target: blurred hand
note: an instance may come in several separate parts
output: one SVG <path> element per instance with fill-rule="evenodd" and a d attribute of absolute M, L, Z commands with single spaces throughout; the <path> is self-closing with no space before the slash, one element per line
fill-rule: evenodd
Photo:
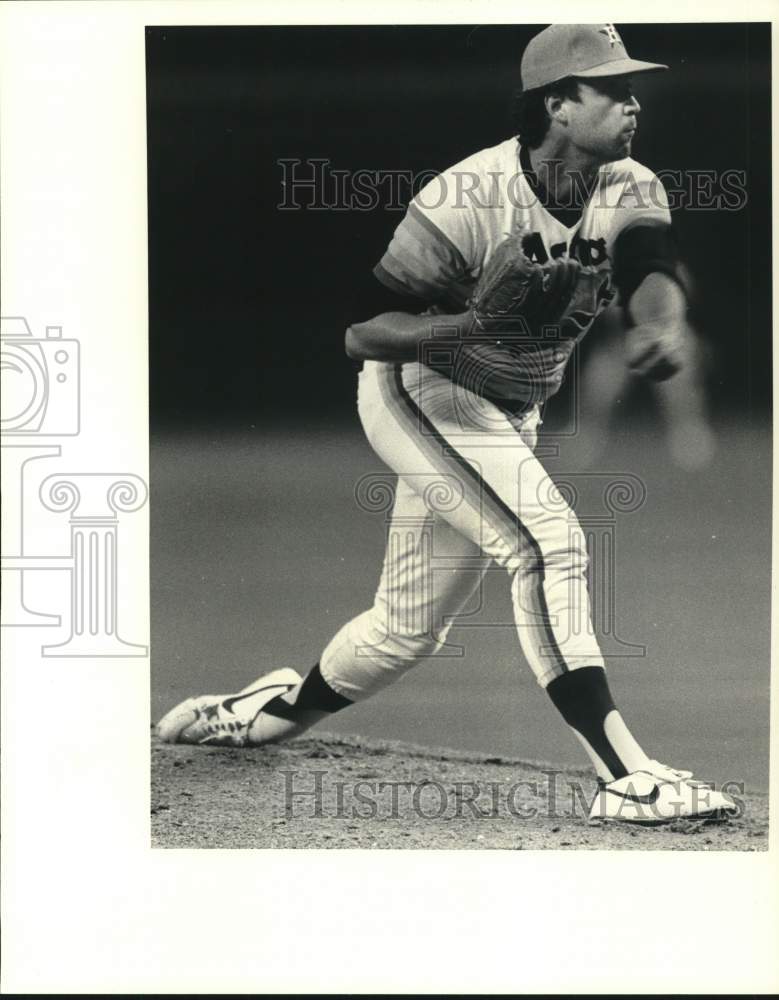
<path fill-rule="evenodd" d="M 625 340 L 628 368 L 637 375 L 656 381 L 663 381 L 673 376 L 684 366 L 690 333 L 685 323 L 676 317 L 641 323 L 627 330 Z"/>

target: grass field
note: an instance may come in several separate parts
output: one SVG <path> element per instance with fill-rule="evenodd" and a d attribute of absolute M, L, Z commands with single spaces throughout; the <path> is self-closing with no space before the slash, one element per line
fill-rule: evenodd
<path fill-rule="evenodd" d="M 382 515 L 358 510 L 353 497 L 355 482 L 369 471 L 384 471 L 357 428 L 312 427 L 273 435 L 254 429 L 156 437 L 152 444 L 152 719 L 188 694 L 235 691 L 265 670 L 279 665 L 310 666 L 338 626 L 370 604 L 382 561 L 385 527 Z M 616 633 L 622 641 L 646 647 L 645 656 L 623 656 L 613 640 L 604 641 L 612 687 L 632 730 L 656 757 L 713 780 L 742 782 L 752 792 L 768 788 L 769 727 L 771 450 L 769 436 L 746 426 L 720 428 L 714 461 L 702 471 L 684 472 L 670 464 L 661 441 L 633 425 L 614 438 L 604 472 L 638 475 L 647 486 L 647 501 L 636 513 L 620 515 L 615 524 Z M 505 576 L 498 569 L 487 574 L 480 610 L 449 635 L 463 655 L 425 661 L 392 688 L 328 721 L 327 732 L 525 760 L 544 760 L 575 769 L 586 765 L 579 747 L 541 693 L 516 643 Z M 547 466 L 554 477 L 580 471 L 573 441 Z"/>

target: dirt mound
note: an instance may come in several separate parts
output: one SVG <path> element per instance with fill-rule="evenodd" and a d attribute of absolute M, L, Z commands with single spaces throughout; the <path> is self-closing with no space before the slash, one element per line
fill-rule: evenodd
<path fill-rule="evenodd" d="M 655 828 L 589 822 L 586 815 L 596 787 L 590 773 L 536 762 L 350 736 L 317 735 L 276 746 L 234 749 L 165 745 L 152 737 L 152 842 L 155 847 L 186 848 L 437 848 L 695 850 L 767 850 L 768 796 L 734 791 L 741 814 L 725 823 L 681 821 Z"/>

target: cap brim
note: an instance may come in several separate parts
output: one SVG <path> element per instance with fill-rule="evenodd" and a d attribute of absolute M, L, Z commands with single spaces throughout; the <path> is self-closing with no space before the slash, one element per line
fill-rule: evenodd
<path fill-rule="evenodd" d="M 576 71 L 570 74 L 577 78 L 592 78 L 640 73 L 645 72 L 667 70 L 669 66 L 662 64 L 658 64 L 627 58 L 614 60 L 586 70 Z"/>

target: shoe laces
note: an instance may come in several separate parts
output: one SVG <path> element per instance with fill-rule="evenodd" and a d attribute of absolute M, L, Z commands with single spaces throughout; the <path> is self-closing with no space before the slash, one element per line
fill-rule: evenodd
<path fill-rule="evenodd" d="M 249 728 L 247 722 L 239 720 L 232 720 L 226 721 L 218 720 L 206 726 L 207 734 L 200 742 L 206 742 L 211 739 L 238 736 Z"/>
<path fill-rule="evenodd" d="M 663 764 L 656 760 L 650 760 L 647 767 L 645 769 L 654 776 L 673 783 L 690 779 L 693 775 L 693 771 L 675 769 Z"/>

